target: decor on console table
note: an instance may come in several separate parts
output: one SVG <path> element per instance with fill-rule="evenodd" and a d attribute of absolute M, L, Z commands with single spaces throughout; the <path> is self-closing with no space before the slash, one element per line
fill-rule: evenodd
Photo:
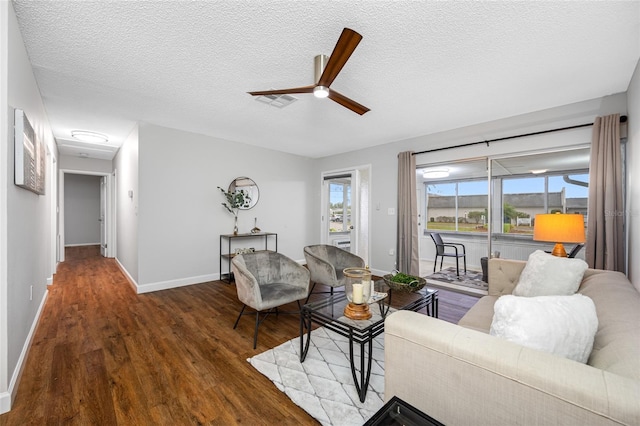
<path fill-rule="evenodd" d="M 241 189 L 232 190 L 226 191 L 222 188 L 218 186 L 218 189 L 222 192 L 228 202 L 221 203 L 228 211 L 234 215 L 234 225 L 233 234 L 236 235 L 238 234 L 238 213 L 240 209 L 249 207 L 251 200 L 251 196 L 245 191 Z"/>
<path fill-rule="evenodd" d="M 261 232 L 260 228 L 257 227 L 257 218 L 258 217 L 254 218 L 254 228 L 249 231 L 253 234 L 259 233 Z"/>

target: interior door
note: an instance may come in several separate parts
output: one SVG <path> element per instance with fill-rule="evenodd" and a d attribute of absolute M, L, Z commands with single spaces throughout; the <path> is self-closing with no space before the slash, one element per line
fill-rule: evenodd
<path fill-rule="evenodd" d="M 102 256 L 107 257 L 107 232 L 106 221 L 107 187 L 107 177 L 103 176 L 100 181 L 100 215 L 99 219 L 100 225 L 100 251 Z"/>

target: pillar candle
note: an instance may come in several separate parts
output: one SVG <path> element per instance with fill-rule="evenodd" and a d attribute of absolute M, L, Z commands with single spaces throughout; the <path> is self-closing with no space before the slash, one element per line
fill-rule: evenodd
<path fill-rule="evenodd" d="M 363 286 L 362 284 L 354 283 L 353 286 L 352 302 L 358 304 L 363 303 Z"/>

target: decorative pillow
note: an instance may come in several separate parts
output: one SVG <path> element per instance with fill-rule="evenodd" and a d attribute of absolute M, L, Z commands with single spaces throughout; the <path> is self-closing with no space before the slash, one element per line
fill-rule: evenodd
<path fill-rule="evenodd" d="M 594 303 L 589 297 L 578 294 L 570 296 L 555 296 L 521 297 L 506 295 L 499 298 L 494 305 L 494 315 L 491 327 L 490 334 L 528 347 L 568 358 L 586 364 L 593 347 L 594 337 L 598 327 L 598 320 Z"/>
<path fill-rule="evenodd" d="M 588 267 L 587 263 L 580 259 L 571 259 L 554 256 L 541 250 L 537 250 L 529 256 L 528 260 L 520 276 L 517 284 L 512 293 L 513 295 L 529 297 L 537 296 L 558 295 L 570 295 L 575 294 L 579 287 L 585 272 Z"/>

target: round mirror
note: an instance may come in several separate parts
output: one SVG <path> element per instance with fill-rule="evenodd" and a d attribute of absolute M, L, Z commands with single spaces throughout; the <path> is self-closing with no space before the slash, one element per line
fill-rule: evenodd
<path fill-rule="evenodd" d="M 238 208 L 242 210 L 247 210 L 253 208 L 257 203 L 259 199 L 259 189 L 256 183 L 251 179 L 247 177 L 239 177 L 233 180 L 228 188 L 228 192 L 233 193 L 240 191 L 244 193 L 245 198 L 248 202 L 244 206 Z"/>

